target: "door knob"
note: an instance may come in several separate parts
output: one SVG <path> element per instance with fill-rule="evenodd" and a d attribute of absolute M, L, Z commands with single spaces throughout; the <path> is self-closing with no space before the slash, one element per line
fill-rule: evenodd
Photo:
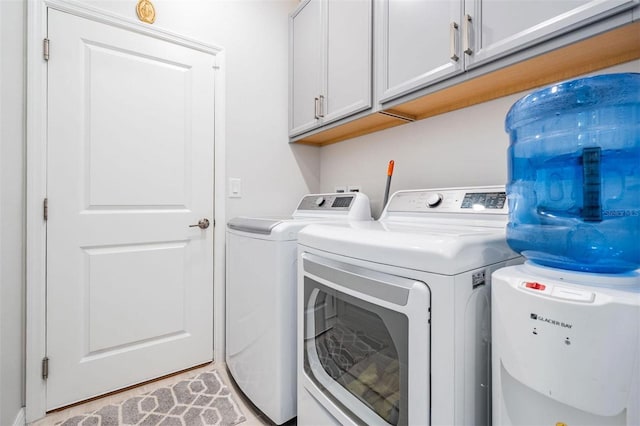
<path fill-rule="evenodd" d="M 189 225 L 189 227 L 198 227 L 201 229 L 206 229 L 210 226 L 210 222 L 208 219 L 204 218 L 200 220 L 199 220 L 197 224 Z"/>

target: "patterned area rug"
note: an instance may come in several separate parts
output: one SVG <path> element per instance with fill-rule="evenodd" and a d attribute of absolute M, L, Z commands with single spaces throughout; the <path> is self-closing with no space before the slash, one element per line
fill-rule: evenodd
<path fill-rule="evenodd" d="M 244 416 L 235 402 L 232 398 L 231 393 L 220 377 L 217 371 L 206 371 L 191 379 L 186 379 L 168 387 L 160 388 L 148 393 L 130 398 L 118 404 L 107 405 L 93 412 L 73 417 L 55 424 L 62 426 L 109 426 L 130 425 L 159 426 L 197 426 L 212 425 L 231 426 L 246 421 Z"/>

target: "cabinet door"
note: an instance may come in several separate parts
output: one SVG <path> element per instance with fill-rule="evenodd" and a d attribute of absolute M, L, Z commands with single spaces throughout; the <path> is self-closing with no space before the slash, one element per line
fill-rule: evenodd
<path fill-rule="evenodd" d="M 290 27 L 289 35 L 290 39 L 290 60 L 289 121 L 290 136 L 300 134 L 315 127 L 318 123 L 318 106 L 321 89 L 322 55 L 321 56 L 322 42 L 321 20 L 322 4 L 321 0 L 307 0 L 291 15 L 289 23 Z"/>
<path fill-rule="evenodd" d="M 456 0 L 382 0 L 380 29 L 381 33 L 381 58 L 379 82 L 380 93 L 379 100 L 385 102 L 416 89 L 449 77 L 462 71 L 462 59 L 454 59 L 462 56 L 460 51 L 459 36 L 461 9 L 461 2 Z"/>
<path fill-rule="evenodd" d="M 325 88 L 324 92 L 325 98 L 322 107 L 323 123 L 331 122 L 371 107 L 372 85 L 372 0 L 354 0 L 350 1 L 336 0 L 328 0 L 326 10 L 327 22 L 325 67 L 326 71 Z"/>
<path fill-rule="evenodd" d="M 478 65 L 523 49 L 537 43 L 568 32 L 593 21 L 632 7 L 638 4 L 639 0 L 555 0 L 551 1 L 541 0 L 465 0 L 465 15 L 471 19 L 463 27 L 463 48 L 469 46 L 471 50 L 465 59 L 468 68 Z"/>

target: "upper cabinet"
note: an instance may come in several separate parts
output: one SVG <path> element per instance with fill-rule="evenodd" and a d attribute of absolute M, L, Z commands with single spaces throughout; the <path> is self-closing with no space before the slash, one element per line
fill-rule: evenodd
<path fill-rule="evenodd" d="M 290 141 L 318 145 L 329 144 L 523 91 L 640 58 L 640 0 L 304 0 L 290 16 Z M 376 64 L 372 70 L 372 56 Z"/>
<path fill-rule="evenodd" d="M 413 90 L 462 72 L 463 66 L 460 49 L 460 26 L 462 11 L 461 1 L 441 0 L 426 1 L 422 0 L 381 0 L 377 29 L 378 41 L 379 101 L 384 102 L 402 95 Z"/>
<path fill-rule="evenodd" d="M 470 68 L 524 49 L 553 37 L 558 36 L 607 16 L 633 7 L 638 4 L 638 0 L 555 0 L 551 1 L 531 0 L 466 0 L 463 21 L 463 49 L 465 53 L 465 67 Z"/>
<path fill-rule="evenodd" d="M 289 135 L 294 136 L 370 108 L 372 104 L 372 0 L 305 0 L 291 15 L 289 21 L 290 46 L 289 75 L 290 80 Z"/>
<path fill-rule="evenodd" d="M 291 136 L 307 131 L 316 127 L 319 121 L 319 106 L 321 93 L 322 59 L 322 50 L 321 15 L 322 9 L 320 0 L 308 1 L 291 16 L 289 22 L 289 56 L 289 100 L 289 132 Z"/>
<path fill-rule="evenodd" d="M 517 0 L 429 0 L 380 0 L 380 16 L 377 29 L 379 36 L 379 50 L 378 101 L 383 104 L 415 90 L 438 82 L 472 68 L 521 50 L 599 19 L 632 7 L 637 4 L 639 0 Z"/>

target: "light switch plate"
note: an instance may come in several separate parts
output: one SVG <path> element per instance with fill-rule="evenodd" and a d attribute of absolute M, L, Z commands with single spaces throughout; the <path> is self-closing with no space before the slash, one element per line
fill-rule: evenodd
<path fill-rule="evenodd" d="M 228 181 L 228 197 L 231 198 L 240 198 L 242 197 L 241 184 L 241 179 L 239 178 L 229 178 Z"/>

